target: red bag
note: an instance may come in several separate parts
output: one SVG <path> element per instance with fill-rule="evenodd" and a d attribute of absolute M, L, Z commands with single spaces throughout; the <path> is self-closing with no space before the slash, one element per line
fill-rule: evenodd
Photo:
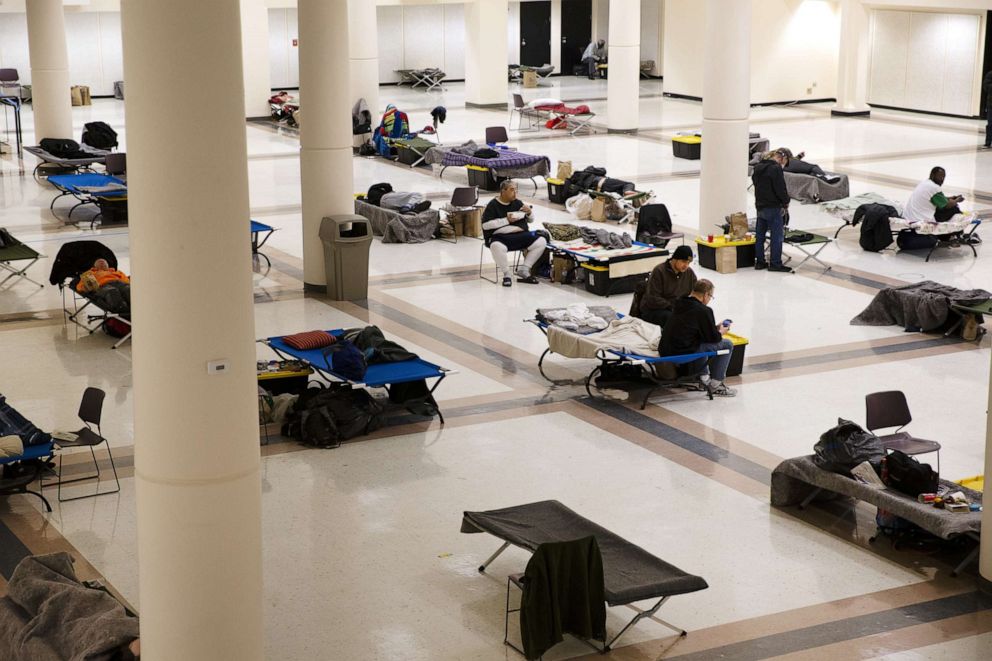
<path fill-rule="evenodd" d="M 118 338 L 125 338 L 131 331 L 131 326 L 126 322 L 116 318 L 111 317 L 106 319 L 103 324 L 103 328 L 104 332 L 113 337 Z"/>
<path fill-rule="evenodd" d="M 288 345 L 298 350 L 308 350 L 326 347 L 336 343 L 336 338 L 325 331 L 309 331 L 290 335 L 284 336 L 283 341 Z"/>

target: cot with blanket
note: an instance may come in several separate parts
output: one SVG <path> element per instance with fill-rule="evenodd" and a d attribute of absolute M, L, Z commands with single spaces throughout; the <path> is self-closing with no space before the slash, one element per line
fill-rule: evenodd
<path fill-rule="evenodd" d="M 404 214 L 394 210 L 385 208 L 371 204 L 363 200 L 356 199 L 354 203 L 355 213 L 368 219 L 374 235 L 381 236 L 383 243 L 422 243 L 433 239 L 437 233 L 440 222 L 440 214 L 438 210 L 431 209 L 415 214 Z"/>
<path fill-rule="evenodd" d="M 500 548 L 478 567 L 481 574 L 511 544 L 532 553 L 543 543 L 567 541 L 590 536 L 595 537 L 602 557 L 605 601 L 611 607 L 629 605 L 639 601 L 658 600 L 647 609 L 639 609 L 630 621 L 602 647 L 602 652 L 607 652 L 627 630 L 644 618 L 651 618 L 683 636 L 687 636 L 687 631 L 655 617 L 658 610 L 672 597 L 705 589 L 709 587 L 703 578 L 688 573 L 661 559 L 642 548 L 582 516 L 555 500 L 547 500 L 502 509 L 478 512 L 463 512 L 461 533 L 489 533 L 504 542 Z"/>
<path fill-rule="evenodd" d="M 413 137 L 399 138 L 387 138 L 386 141 L 389 146 L 397 148 L 397 159 L 401 162 L 408 165 L 412 168 L 417 166 L 424 162 L 427 151 L 439 145 L 437 143 L 418 136 Z"/>
<path fill-rule="evenodd" d="M 8 273 L 0 282 L 0 286 L 13 278 L 20 278 L 39 286 L 43 288 L 43 284 L 32 279 L 26 274 L 27 270 L 37 262 L 43 255 L 14 237 L 8 232 L 0 250 L 0 269 Z M 28 262 L 22 266 L 15 266 L 13 262 Z"/>
<path fill-rule="evenodd" d="M 30 491 L 29 486 L 39 478 L 43 467 L 42 462 L 54 456 L 54 443 L 50 435 L 40 430 L 9 404 L 4 396 L 0 394 L 0 436 L 18 436 L 24 448 L 21 454 L 13 456 L 0 455 L 0 496 L 20 494 L 29 494 L 40 498 L 48 512 L 52 511 L 50 504 L 40 492 Z"/>
<path fill-rule="evenodd" d="M 605 296 L 609 296 L 623 279 L 632 276 L 646 276 L 658 265 L 662 263 L 665 256 L 669 254 L 669 250 L 633 240 L 631 247 L 615 249 L 591 245 L 580 239 L 566 242 L 552 241 L 549 246 L 553 253 L 568 256 L 580 264 L 585 263 L 599 269 L 604 269 L 609 282 L 605 290 Z"/>
<path fill-rule="evenodd" d="M 573 107 L 561 104 L 547 104 L 532 106 L 535 110 L 547 113 L 548 118 L 557 125 L 563 124 L 565 129 L 573 136 L 583 130 L 587 130 L 591 133 L 593 129 L 589 124 L 596 115 L 587 105 L 583 104 Z"/>
<path fill-rule="evenodd" d="M 76 287 L 83 273 L 90 269 L 97 259 L 106 259 L 110 268 L 116 269 L 119 265 L 116 256 L 109 248 L 97 241 L 75 241 L 64 244 L 56 256 L 49 279 L 50 284 L 59 286 L 65 319 L 91 334 L 109 322 L 119 326 L 123 335 L 113 344 L 112 349 L 118 348 L 130 339 L 132 327 L 129 310 L 117 309 L 108 309 L 108 302 L 97 292 L 78 292 Z M 88 314 L 92 309 L 99 310 L 99 314 Z"/>
<path fill-rule="evenodd" d="M 62 158 L 52 154 L 38 146 L 25 146 L 24 150 L 41 160 L 33 170 L 32 175 L 37 179 L 39 173 L 48 170 L 54 170 L 61 173 L 87 171 L 92 172 L 93 164 L 104 164 L 106 156 L 112 152 L 105 150 L 97 149 L 81 143 L 80 151 L 89 154 L 85 157 L 75 158 Z"/>
<path fill-rule="evenodd" d="M 850 195 L 849 177 L 845 174 L 828 173 L 827 177 L 819 177 L 814 175 L 789 172 L 783 172 L 789 197 L 804 203 L 817 203 L 845 198 Z"/>
<path fill-rule="evenodd" d="M 633 346 L 629 334 L 613 336 L 612 331 L 603 336 L 599 333 L 579 334 L 551 324 L 540 319 L 535 318 L 523 320 L 537 327 L 545 336 L 549 345 L 540 356 L 538 363 L 539 372 L 546 380 L 557 383 L 544 372 L 543 365 L 545 358 L 551 353 L 574 359 L 593 359 L 598 361 L 583 381 L 587 393 L 591 398 L 596 377 L 605 371 L 626 366 L 637 371 L 648 386 L 639 409 L 644 410 L 651 396 L 659 389 L 687 387 L 706 392 L 711 401 L 714 396 L 701 384 L 701 370 L 706 361 L 714 356 L 728 354 L 729 350 L 668 356 L 659 356 L 656 349 L 652 350 L 645 345 L 652 344 L 655 348 L 660 340 L 660 328 L 655 339 L 634 339 L 638 346 Z M 650 326 L 647 322 L 626 317 L 620 313 L 615 313 L 617 321 L 626 319 Z M 685 373 L 679 374 L 680 366 Z"/>
<path fill-rule="evenodd" d="M 368 365 L 364 378 L 359 381 L 350 379 L 332 369 L 324 353 L 324 348 L 304 350 L 293 348 L 284 341 L 283 336 L 275 336 L 257 341 L 266 345 L 281 357 L 304 361 L 328 381 L 340 381 L 355 387 L 384 388 L 389 391 L 392 385 L 430 379 L 437 379 L 429 391 L 427 401 L 437 409 L 440 423 L 444 425 L 444 418 L 434 396 L 435 391 L 445 377 L 456 372 L 429 362 L 418 357 L 402 361 L 375 363 Z M 337 337 L 343 334 L 343 328 L 326 331 Z"/>
<path fill-rule="evenodd" d="M 537 190 L 537 184 L 533 177 L 540 176 L 546 179 L 550 171 L 550 161 L 547 156 L 527 154 L 509 149 L 499 149 L 497 158 L 483 159 L 457 151 L 453 148 L 440 145 L 426 151 L 425 160 L 428 164 L 441 166 L 437 177 L 442 178 L 445 170 L 449 167 L 475 166 L 489 169 L 495 177 L 530 179 Z"/>
<path fill-rule="evenodd" d="M 68 212 L 67 220 L 71 222 L 72 213 L 81 206 L 92 204 L 100 206 L 101 212 L 91 220 L 91 228 L 102 215 L 103 205 L 109 201 L 117 203 L 126 203 L 127 197 L 127 186 L 124 180 L 114 176 L 96 173 L 81 173 L 75 174 L 49 176 L 48 180 L 59 192 L 50 204 L 50 209 L 55 216 L 54 207 L 55 203 L 63 197 L 70 196 L 78 201 Z"/>
<path fill-rule="evenodd" d="M 778 507 L 797 505 L 803 509 L 820 495 L 838 494 L 864 501 L 904 519 L 941 538 L 947 540 L 962 536 L 978 541 L 981 533 L 981 512 L 958 513 L 936 508 L 894 490 L 874 487 L 847 476 L 825 470 L 815 464 L 811 455 L 784 460 L 772 471 L 771 486 L 771 505 Z M 970 502 L 982 504 L 982 494 L 952 482 L 940 479 L 940 489 L 963 492 Z M 953 571 L 951 575 L 956 575 L 976 559 L 979 550 L 977 545 Z"/>

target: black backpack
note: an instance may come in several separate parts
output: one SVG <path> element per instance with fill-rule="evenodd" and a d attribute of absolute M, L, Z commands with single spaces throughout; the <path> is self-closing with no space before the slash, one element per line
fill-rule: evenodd
<path fill-rule="evenodd" d="M 388 183 L 378 183 L 372 185 L 369 189 L 366 196 L 366 201 L 371 204 L 379 207 L 382 196 L 393 191 L 392 186 Z"/>
<path fill-rule="evenodd" d="M 294 411 L 283 428 L 282 434 L 292 437 L 307 445 L 323 448 L 336 448 L 342 441 L 366 434 L 380 427 L 382 423 L 380 407 L 364 389 L 350 387 L 344 384 L 335 384 L 326 388 L 309 388 L 301 394 L 294 407 Z"/>
<path fill-rule="evenodd" d="M 41 149 L 58 158 L 71 158 L 79 154 L 80 150 L 79 144 L 72 139 L 64 138 L 42 138 L 39 144 Z"/>
<path fill-rule="evenodd" d="M 117 134 L 115 130 L 106 123 L 101 121 L 86 123 L 84 129 L 81 139 L 82 143 L 98 149 L 106 150 L 110 150 L 118 146 Z"/>
<path fill-rule="evenodd" d="M 929 464 L 922 464 L 913 457 L 898 450 L 894 450 L 883 458 L 883 481 L 890 487 L 914 498 L 923 493 L 936 493 L 939 485 L 939 477 Z"/>

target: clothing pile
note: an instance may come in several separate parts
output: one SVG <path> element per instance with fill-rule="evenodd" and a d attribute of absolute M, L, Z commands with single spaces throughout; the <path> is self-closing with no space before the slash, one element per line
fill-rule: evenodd
<path fill-rule="evenodd" d="M 606 177 L 607 173 L 605 168 L 593 166 L 588 166 L 584 169 L 573 173 L 565 183 L 566 192 L 569 197 L 588 191 L 593 191 L 607 193 L 615 193 L 622 195 L 635 189 L 635 185 L 631 182 Z"/>
<path fill-rule="evenodd" d="M 989 300 L 992 294 L 982 289 L 962 290 L 930 281 L 923 281 L 895 288 L 887 288 L 880 291 L 865 310 L 850 321 L 851 325 L 881 326 L 886 325 L 899 325 L 907 329 L 929 331 L 942 328 L 948 321 L 952 304 L 966 305 L 977 305 Z"/>
<path fill-rule="evenodd" d="M 620 249 L 633 247 L 633 238 L 626 232 L 620 234 L 601 229 L 582 227 L 570 224 L 545 222 L 543 224 L 552 238 L 555 242 L 564 243 L 576 241 L 581 241 L 585 244 L 592 245 L 598 245 L 608 249 Z"/>
<path fill-rule="evenodd" d="M 596 306 L 588 307 L 584 304 L 578 303 L 562 308 L 538 308 L 536 318 L 540 321 L 582 335 L 586 335 L 606 329 L 610 322 L 616 318 L 617 314 L 615 310 L 608 306 Z"/>

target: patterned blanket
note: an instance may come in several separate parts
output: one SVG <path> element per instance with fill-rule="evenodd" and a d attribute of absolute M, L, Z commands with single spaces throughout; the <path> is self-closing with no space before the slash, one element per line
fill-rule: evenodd
<path fill-rule="evenodd" d="M 534 155 L 508 150 L 500 150 L 497 158 L 489 159 L 477 158 L 443 146 L 438 146 L 429 150 L 425 156 L 426 162 L 430 164 L 439 164 L 443 167 L 471 165 L 488 168 L 497 176 L 513 178 L 527 178 L 535 176 L 546 177 L 550 172 L 550 159 L 546 156 Z"/>

